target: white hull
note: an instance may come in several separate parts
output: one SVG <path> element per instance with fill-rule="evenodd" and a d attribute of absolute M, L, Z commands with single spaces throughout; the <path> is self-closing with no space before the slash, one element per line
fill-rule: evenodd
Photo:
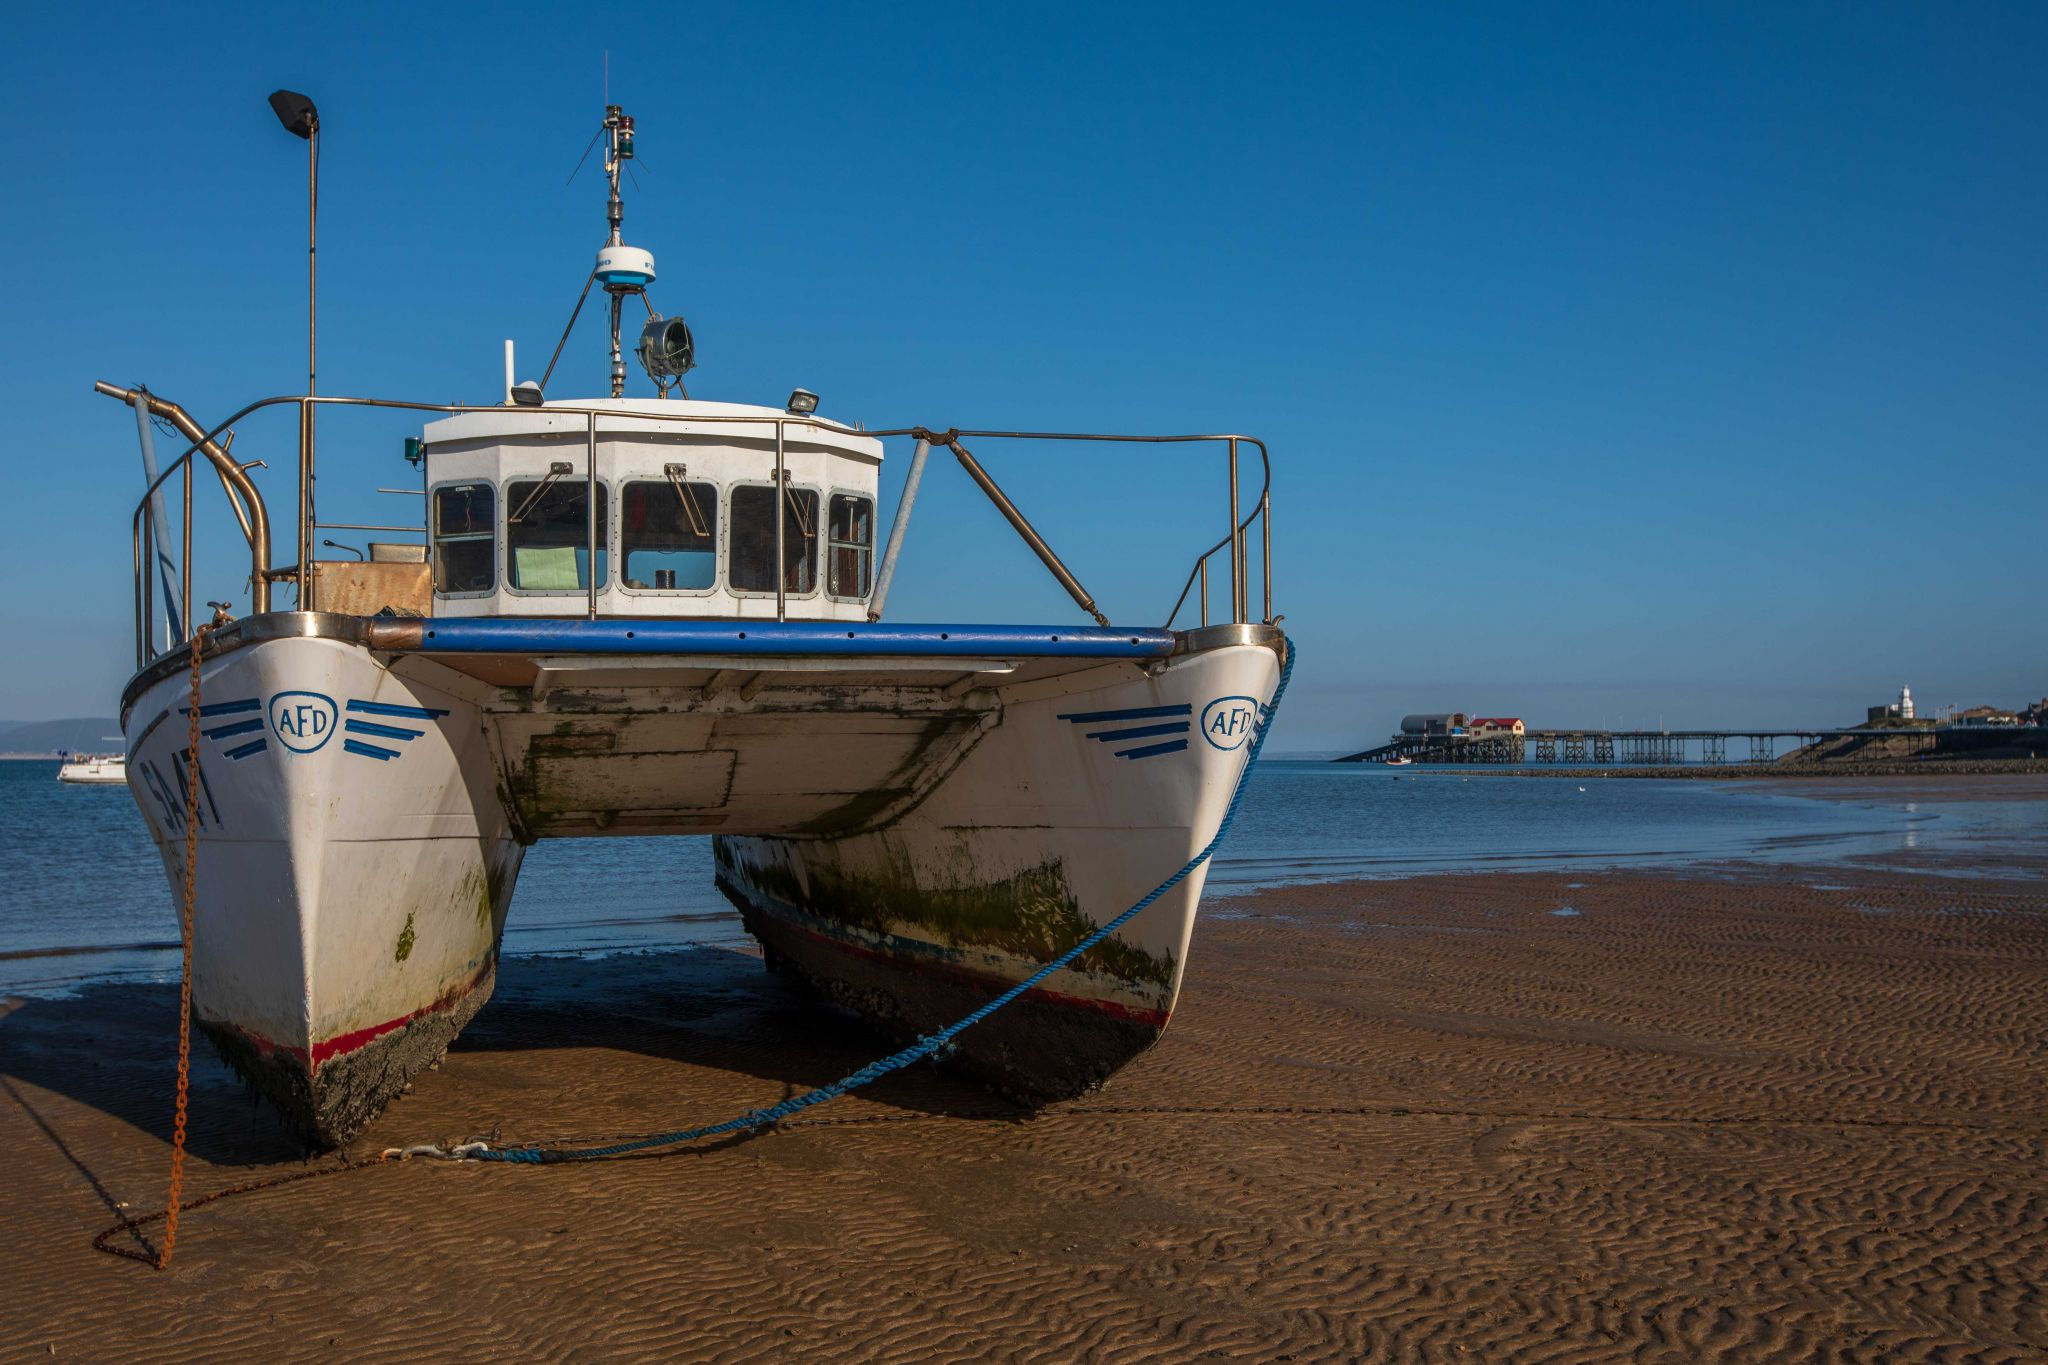
<path fill-rule="evenodd" d="M 315 1135 L 335 1141 L 368 1119 L 412 1072 L 438 1057 L 491 988 L 497 943 L 524 848 L 512 838 L 495 792 L 490 757 L 473 710 L 452 698 L 404 683 L 354 644 L 293 638 L 233 651 L 203 669 L 200 826 L 193 965 L 195 1017 L 229 1056 Z M 174 673 L 144 692 L 130 712 L 133 788 L 176 888 L 183 879 L 188 678 Z M 375 731 L 413 731 L 408 740 Z"/>
<path fill-rule="evenodd" d="M 1278 658 L 1262 646 L 1236 646 L 1177 660 L 1151 677 L 1114 667 L 1062 680 L 1064 690 L 1007 699 L 1001 720 L 927 798 L 884 828 L 834 838 L 722 837 L 717 846 L 718 882 L 780 965 L 901 1036 L 934 1030 L 1013 984 L 1136 902 L 1189 861 L 1216 832 L 1247 755 L 1251 713 L 1210 708 L 1221 697 L 1264 706 L 1277 682 Z M 1054 975 L 1026 1001 L 960 1038 L 958 1058 L 1006 1090 L 1029 1101 L 1056 1098 L 1093 1086 L 1156 1038 L 1174 1010 L 1207 865 L 1203 865 L 1071 968 Z M 1204 735 L 1205 709 L 1220 736 Z"/>
<path fill-rule="evenodd" d="M 1269 644 L 1228 643 L 1160 661 L 1046 660 L 979 679 L 975 668 L 900 659 L 821 673 L 819 662 L 771 661 L 738 686 L 718 661 L 467 657 L 373 650 L 357 640 L 306 635 L 257 640 L 211 658 L 203 670 L 194 1015 L 227 1054 L 319 1141 L 344 1142 L 418 1069 L 437 1057 L 488 995 L 524 841 L 621 833 L 719 833 L 719 881 L 775 961 L 898 1032 L 933 1027 L 1029 973 L 1177 871 L 1215 833 L 1279 670 Z M 1174 1005 L 1202 883 L 1201 869 L 1013 1012 L 962 1037 L 963 1058 L 1017 1093 L 1041 1098 L 1095 1084 L 1159 1033 Z M 168 669 L 133 697 L 128 720 L 135 791 L 176 886 L 182 873 L 187 674 Z"/>
<path fill-rule="evenodd" d="M 60 782 L 78 785 L 124 785 L 128 780 L 125 760 L 118 758 L 91 758 L 67 761 L 61 765 L 57 776 Z"/>

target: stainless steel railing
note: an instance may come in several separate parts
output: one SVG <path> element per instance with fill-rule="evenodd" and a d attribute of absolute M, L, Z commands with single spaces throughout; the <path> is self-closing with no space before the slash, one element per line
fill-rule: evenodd
<path fill-rule="evenodd" d="M 256 400 L 204 432 L 178 405 L 142 393 L 152 413 L 165 417 L 192 443 L 158 475 L 136 504 L 133 516 L 137 667 L 155 658 L 154 537 L 147 508 L 171 478 L 182 473 L 181 620 L 190 631 L 192 533 L 191 460 L 201 454 L 214 465 L 251 552 L 251 610 L 268 611 L 272 582 L 292 580 L 299 610 L 318 610 L 312 555 L 319 530 L 345 524 L 317 522 L 313 498 L 312 408 L 356 407 L 449 414 L 507 412 L 503 405 L 440 404 L 340 396 L 284 395 Z M 932 443 L 944 445 L 1081 608 L 1107 625 L 1094 599 L 963 442 L 973 440 L 1075 441 L 1134 444 L 1220 444 L 1225 448 L 1229 517 L 1227 536 L 1197 556 L 1165 625 L 1170 628 L 1199 581 L 1201 624 L 1209 625 L 1209 564 L 1214 555 L 1228 550 L 1231 622 L 1250 622 L 1250 530 L 1259 527 L 1261 621 L 1272 622 L 1270 456 L 1264 441 L 1239 433 L 1155 435 L 906 427 L 851 432 L 876 439 L 911 437 L 918 441 L 915 469 L 921 472 L 923 455 Z M 227 455 L 218 438 L 254 413 L 284 405 L 297 409 L 299 438 L 296 563 L 281 569 L 272 565 L 268 512 L 245 467 Z M 537 412 L 584 417 L 588 573 L 587 616 L 598 616 L 596 463 L 597 419 L 659 420 L 659 414 L 593 405 L 551 404 Z M 712 425 L 773 427 L 775 487 L 787 486 L 786 447 L 790 427 L 845 434 L 852 429 L 798 414 L 718 414 L 697 418 Z M 1262 476 L 1250 513 L 1242 512 L 1240 461 L 1245 445 L 1257 450 Z M 786 518 L 775 519 L 776 618 L 786 618 Z M 897 509 L 883 572 L 893 563 L 914 497 L 908 488 Z M 95 390 L 133 404 L 139 393 L 101 381 Z M 184 641 L 166 638 L 166 652 Z"/>

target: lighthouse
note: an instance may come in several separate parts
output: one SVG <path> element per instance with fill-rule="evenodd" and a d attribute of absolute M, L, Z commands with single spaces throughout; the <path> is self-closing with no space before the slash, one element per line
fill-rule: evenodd
<path fill-rule="evenodd" d="M 1901 720 L 1911 720 L 1915 718 L 1914 703 L 1911 694 L 1910 687 L 1902 687 L 1900 698 L 1897 707 L 1897 714 Z"/>

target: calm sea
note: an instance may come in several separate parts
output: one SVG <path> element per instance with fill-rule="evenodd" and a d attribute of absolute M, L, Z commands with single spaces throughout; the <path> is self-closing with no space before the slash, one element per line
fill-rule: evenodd
<path fill-rule="evenodd" d="M 2048 845 L 2048 802 L 1825 801 L 1714 781 L 1514 779 L 1447 770 L 1268 760 L 1260 765 L 1209 885 L 1222 893 L 1290 882 L 1406 876 L 1433 871 L 1665 865 L 1744 859 L 1803 863 L 1854 862 L 1915 848 L 2040 851 Z M 176 914 L 161 862 L 126 789 L 60 785 L 54 761 L 0 764 L 0 993 L 59 992 L 87 979 L 176 979 Z M 528 852 L 509 917 L 504 947 L 509 954 L 660 948 L 745 941 L 736 915 L 714 888 L 708 838 L 641 838 L 543 842 Z"/>

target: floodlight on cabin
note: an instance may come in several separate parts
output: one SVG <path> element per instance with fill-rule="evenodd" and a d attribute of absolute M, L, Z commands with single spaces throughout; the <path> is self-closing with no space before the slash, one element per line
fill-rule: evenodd
<path fill-rule="evenodd" d="M 809 415 L 815 413 L 819 405 L 819 396 L 815 393 L 802 388 L 792 390 L 786 404 L 786 410 L 793 415 Z"/>
<path fill-rule="evenodd" d="M 644 325 L 637 348 L 638 358 L 648 375 L 664 393 L 668 387 L 694 367 L 694 339 L 686 322 L 681 316 L 665 318 L 657 314 Z"/>
<path fill-rule="evenodd" d="M 514 404 L 519 406 L 534 407 L 543 406 L 544 394 L 539 384 L 531 380 L 512 386 L 511 395 Z"/>

